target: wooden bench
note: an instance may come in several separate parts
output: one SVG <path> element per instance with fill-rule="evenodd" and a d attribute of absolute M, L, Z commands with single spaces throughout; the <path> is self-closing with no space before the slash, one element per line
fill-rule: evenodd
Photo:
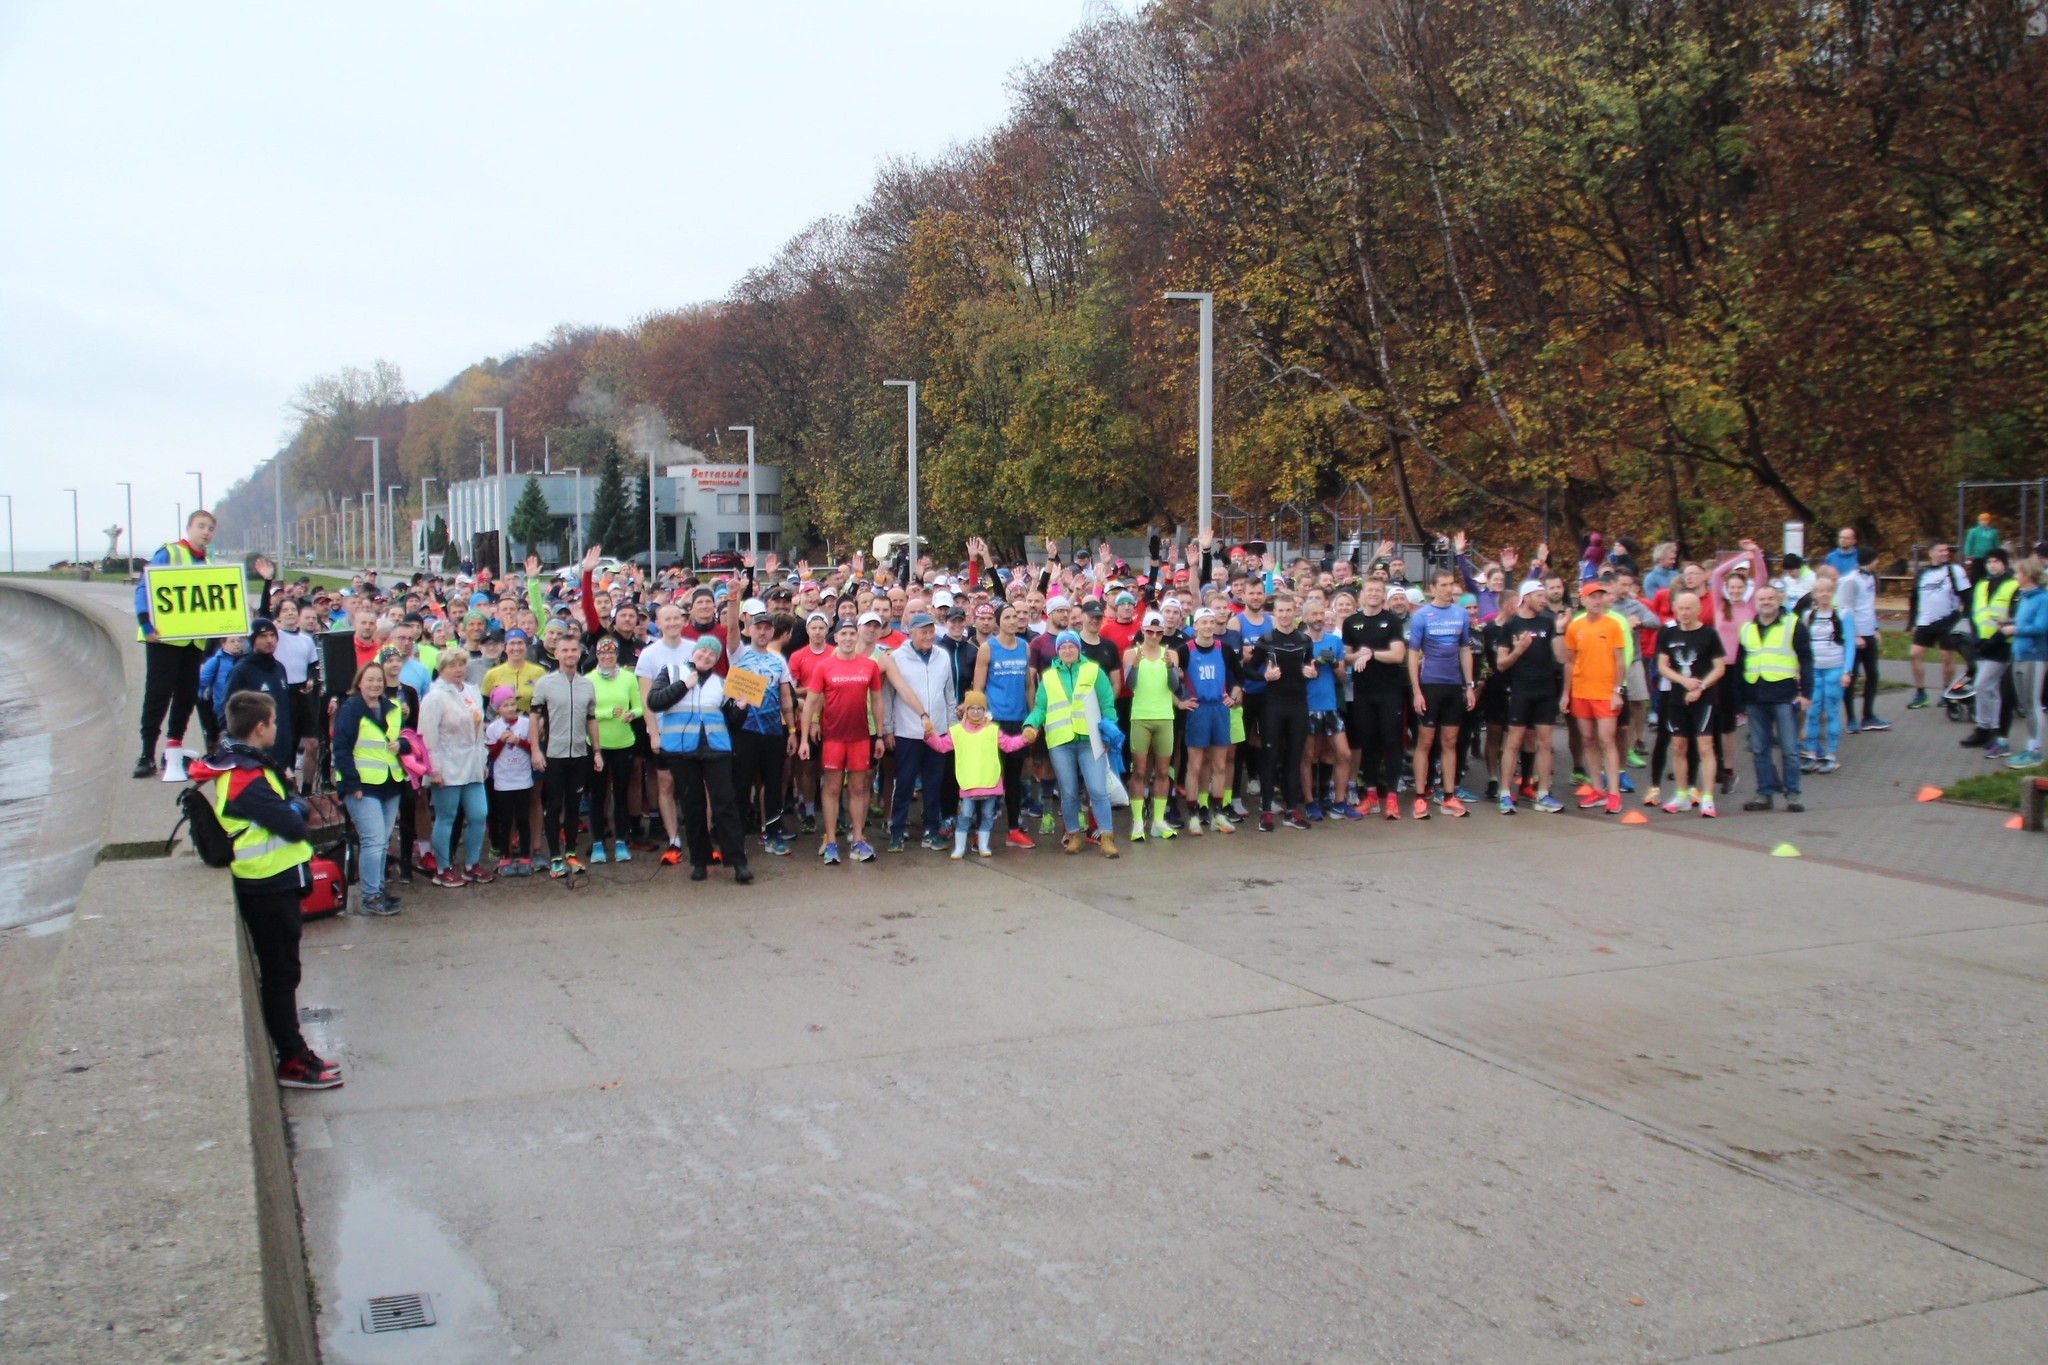
<path fill-rule="evenodd" d="M 2048 796 L 2048 778 L 2035 777 L 2030 779 L 2022 779 L 2020 785 L 2020 810 L 2023 829 L 2040 833 L 2044 828 L 2044 796 Z"/>

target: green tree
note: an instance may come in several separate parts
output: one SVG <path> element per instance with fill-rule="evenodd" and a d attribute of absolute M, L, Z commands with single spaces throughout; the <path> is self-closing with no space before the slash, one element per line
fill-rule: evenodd
<path fill-rule="evenodd" d="M 607 552 L 620 557 L 628 556 L 640 549 L 640 538 L 636 533 L 636 522 L 625 481 L 621 458 L 614 441 L 600 456 L 591 514 L 586 524 L 586 538 L 589 543 L 602 546 Z"/>
<path fill-rule="evenodd" d="M 555 520 L 549 511 L 537 476 L 530 475 L 511 515 L 509 525 L 510 537 L 532 553 L 539 543 L 552 540 L 555 535 Z"/>

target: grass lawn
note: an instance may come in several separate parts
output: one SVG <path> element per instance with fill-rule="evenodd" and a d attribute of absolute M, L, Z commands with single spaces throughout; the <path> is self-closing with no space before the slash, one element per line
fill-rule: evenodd
<path fill-rule="evenodd" d="M 2016 810 L 2019 803 L 2019 787 L 2022 780 L 2048 776 L 2048 764 L 2019 770 L 2006 769 L 2002 763 L 1995 770 L 1978 774 L 1963 779 L 1944 791 L 1944 798 Z"/>

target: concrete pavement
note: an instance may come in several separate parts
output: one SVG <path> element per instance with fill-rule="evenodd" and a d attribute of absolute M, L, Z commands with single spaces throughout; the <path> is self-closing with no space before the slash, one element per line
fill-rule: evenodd
<path fill-rule="evenodd" d="M 1648 828 L 1571 815 L 1350 824 L 1132 848 L 1118 862 L 1042 849 L 977 866 L 915 851 L 860 868 L 761 858 L 755 887 L 691 883 L 646 862 L 594 870 L 580 891 L 541 880 L 450 892 L 419 886 L 398 919 L 316 924 L 307 940 L 309 1029 L 350 1068 L 347 1088 L 288 1100 L 329 1360 L 1086 1360 L 1683 1361 L 1725 1352 L 1759 1364 L 2040 1360 L 2048 1324 L 2048 1121 L 2038 1067 L 2048 962 L 2042 842 L 1983 812 L 1912 803 L 1913 788 L 1979 766 L 1932 711 L 1849 745 L 1849 775 L 1810 780 L 1808 816 L 1657 817 Z M 371 1336 L 359 1327 L 367 1296 L 432 1293 L 439 1326 Z M 1836 819 L 1884 856 L 1769 858 L 1762 849 Z M 1928 818 L 1947 819 L 1934 867 L 1902 842 Z"/>

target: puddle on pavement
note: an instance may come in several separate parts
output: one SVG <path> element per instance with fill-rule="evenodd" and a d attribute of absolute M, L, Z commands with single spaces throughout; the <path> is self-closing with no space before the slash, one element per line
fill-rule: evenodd
<path fill-rule="evenodd" d="M 340 1203 L 335 1272 L 320 1288 L 326 1361 L 344 1365 L 380 1365 L 384 1362 L 433 1362 L 437 1365 L 461 1365 L 507 1358 L 509 1345 L 496 1318 L 495 1297 L 453 1238 L 431 1216 L 378 1183 L 354 1180 Z M 370 1297 L 408 1293 L 431 1294 L 436 1326 L 373 1334 L 364 1332 L 360 1315 Z"/>

